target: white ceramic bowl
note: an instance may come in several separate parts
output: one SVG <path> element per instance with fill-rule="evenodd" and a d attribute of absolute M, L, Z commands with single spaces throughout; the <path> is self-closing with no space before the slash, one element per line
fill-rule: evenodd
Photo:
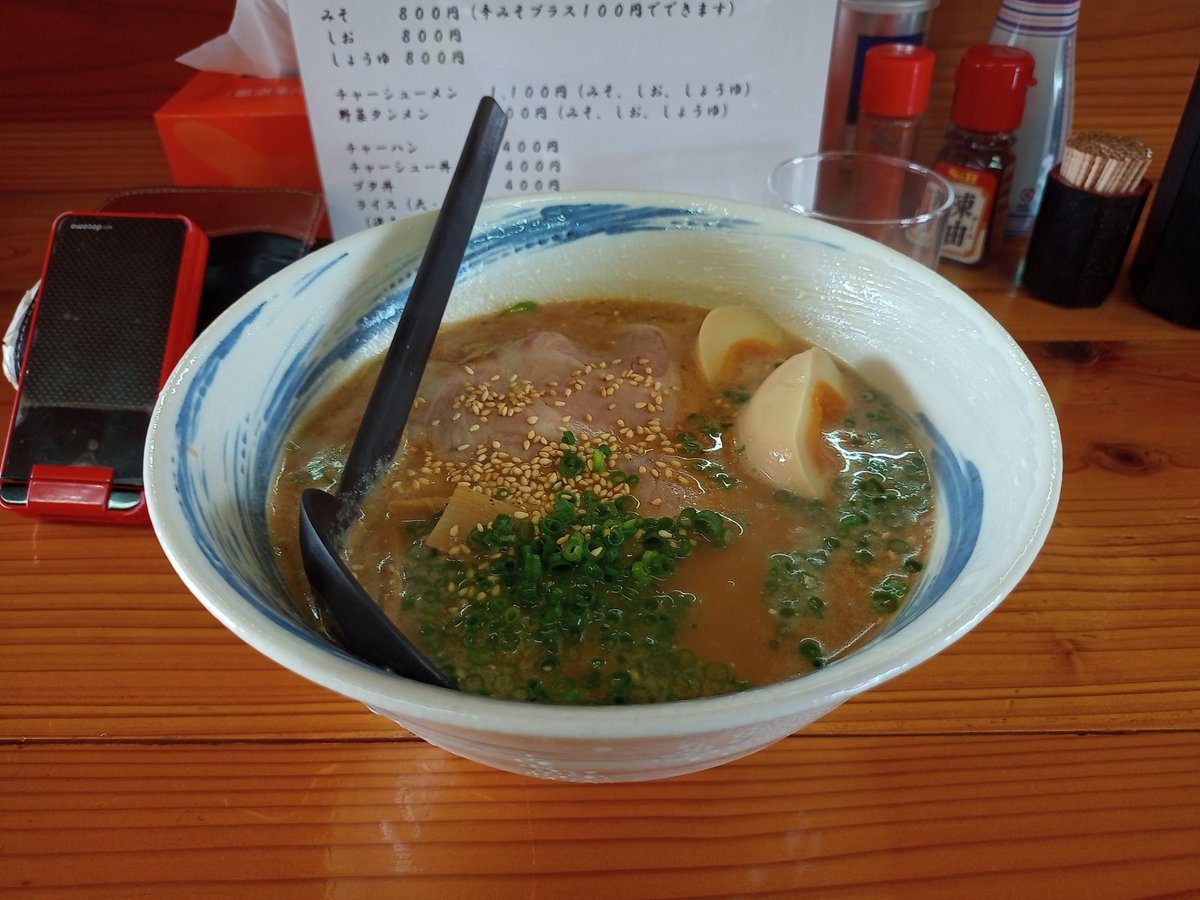
<path fill-rule="evenodd" d="M 711 305 L 739 300 L 758 304 L 799 334 L 836 354 L 893 396 L 917 425 L 936 475 L 939 518 L 929 565 L 919 589 L 877 640 L 807 676 L 734 695 L 641 707 L 561 707 L 494 700 L 417 684 L 357 661 L 308 631 L 290 608 L 267 541 L 264 503 L 285 437 L 300 416 L 366 356 L 387 346 L 433 222 L 432 213 L 362 232 L 318 251 L 251 291 L 202 334 L 171 376 L 153 416 L 146 457 L 149 510 L 162 546 L 188 588 L 237 636 L 289 669 L 364 704 L 444 749 L 496 767 L 539 777 L 595 781 L 652 779 L 699 770 L 750 754 L 807 725 L 849 698 L 924 661 L 964 635 L 1004 598 L 1031 564 L 1050 526 L 1060 490 L 1061 456 L 1056 418 L 1040 379 L 1010 336 L 970 298 L 929 270 L 860 236 L 786 212 L 693 196 L 599 191 L 502 199 L 485 204 L 447 315 L 449 321 L 528 298 L 543 302 L 599 296 L 665 298 Z"/>

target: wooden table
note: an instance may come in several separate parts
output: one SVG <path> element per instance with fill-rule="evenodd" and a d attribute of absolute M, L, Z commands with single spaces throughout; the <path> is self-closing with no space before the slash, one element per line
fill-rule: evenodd
<path fill-rule="evenodd" d="M 1001 266 L 950 275 L 1015 334 L 1047 382 L 1063 427 L 1066 476 L 1062 502 L 1045 549 L 1015 593 L 976 630 L 943 654 L 761 753 L 705 773 L 656 783 L 593 787 L 539 782 L 457 759 L 259 656 L 220 626 L 180 584 L 149 530 L 42 523 L 0 514 L 0 895 L 25 898 L 697 897 L 757 896 L 1112 897 L 1200 895 L 1200 337 L 1140 309 L 1123 287 L 1101 308 L 1073 312 L 1044 305 L 1011 288 Z M 0 319 L 37 276 L 50 221 L 60 210 L 94 206 L 113 190 L 169 180 L 148 114 L 188 75 L 170 59 L 226 26 L 231 0 L 205 0 L 165 10 L 135 2 L 4 4 L 7 35 L 45 35 L 50 47 L 8 41 L 0 87 Z M 1193 2 L 1085 0 L 1080 33 L 1076 125 L 1127 131 L 1153 144 L 1157 179 L 1195 69 L 1200 10 Z M 931 39 L 941 61 L 927 144 L 944 124 L 950 70 L 965 44 L 983 39 L 996 3 L 941 0 Z M 6 421 L 13 391 L 2 386 L 0 410 Z"/>

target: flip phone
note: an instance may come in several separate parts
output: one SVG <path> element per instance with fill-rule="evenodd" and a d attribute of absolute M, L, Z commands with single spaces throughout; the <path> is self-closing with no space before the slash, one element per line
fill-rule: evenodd
<path fill-rule="evenodd" d="M 141 461 L 151 412 L 160 388 L 194 336 L 208 244 L 205 234 L 184 216 L 173 215 L 73 212 L 61 215 L 53 225 L 44 268 L 25 340 L 17 395 L 0 469 L 0 505 L 24 514 L 57 518 L 135 523 L 147 522 Z"/>

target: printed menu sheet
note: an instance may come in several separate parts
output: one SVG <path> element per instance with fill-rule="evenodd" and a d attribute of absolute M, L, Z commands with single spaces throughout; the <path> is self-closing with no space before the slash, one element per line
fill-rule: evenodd
<path fill-rule="evenodd" d="M 480 96 L 493 95 L 511 117 L 488 196 L 590 189 L 647 189 L 681 191 L 761 203 L 766 175 L 778 161 L 817 149 L 836 0 L 738 0 L 631 2 L 396 3 L 391 0 L 349 0 L 333 5 L 317 0 L 290 0 L 288 5 L 334 236 L 338 237 L 440 205 Z"/>

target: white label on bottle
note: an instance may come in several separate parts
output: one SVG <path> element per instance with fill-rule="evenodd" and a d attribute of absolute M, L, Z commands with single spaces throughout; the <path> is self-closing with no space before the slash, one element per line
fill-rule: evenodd
<path fill-rule="evenodd" d="M 946 227 L 942 252 L 943 256 L 962 263 L 978 263 L 983 256 L 992 209 L 996 194 L 997 180 L 993 173 L 945 163 L 937 163 L 933 168 L 953 184 L 955 195 L 950 211 Z"/>

